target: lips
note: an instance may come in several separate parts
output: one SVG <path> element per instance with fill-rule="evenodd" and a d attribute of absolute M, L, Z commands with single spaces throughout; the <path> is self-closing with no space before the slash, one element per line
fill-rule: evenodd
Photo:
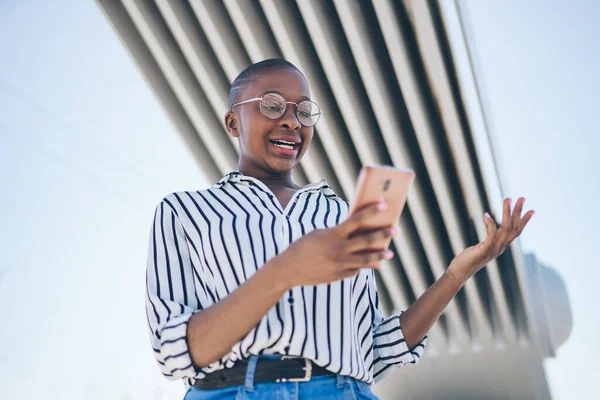
<path fill-rule="evenodd" d="M 302 141 L 298 138 L 282 137 L 275 137 L 268 140 L 271 145 L 270 147 L 278 154 L 283 155 L 292 156 L 296 155 L 298 151 Z"/>
<path fill-rule="evenodd" d="M 292 149 L 298 147 L 298 144 L 292 141 L 280 140 L 270 140 L 270 142 L 279 147 L 283 148 Z"/>

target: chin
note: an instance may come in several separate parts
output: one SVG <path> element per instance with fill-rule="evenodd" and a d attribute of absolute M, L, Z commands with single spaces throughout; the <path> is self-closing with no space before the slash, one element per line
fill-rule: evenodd
<path fill-rule="evenodd" d="M 270 169 L 275 172 L 279 172 L 280 173 L 289 171 L 294 169 L 298 163 L 300 161 L 298 160 L 286 160 L 282 159 L 274 162 L 268 162 L 267 164 Z"/>

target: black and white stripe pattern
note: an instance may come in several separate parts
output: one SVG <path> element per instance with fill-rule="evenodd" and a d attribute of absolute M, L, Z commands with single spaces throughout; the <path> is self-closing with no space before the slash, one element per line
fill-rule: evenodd
<path fill-rule="evenodd" d="M 363 269 L 358 276 L 327 284 L 293 287 L 227 355 L 205 368 L 198 369 L 193 366 L 185 338 L 187 322 L 192 315 L 221 300 L 254 274 L 266 262 L 283 251 L 294 241 L 315 229 L 335 226 L 348 216 L 348 203 L 337 196 L 324 181 L 306 186 L 297 192 L 284 210 L 273 194 L 260 180 L 232 171 L 209 189 L 192 192 L 175 192 L 166 197 L 157 205 L 150 235 L 147 269 L 147 286 L 146 309 L 151 342 L 162 373 L 169 379 L 184 379 L 186 386 L 214 371 L 232 366 L 236 361 L 251 355 L 280 353 L 305 357 L 332 371 L 371 383 L 382 379 L 393 367 L 418 362 L 428 337 L 411 352 L 405 344 L 398 314 L 385 319 L 381 313 L 373 270 Z"/>

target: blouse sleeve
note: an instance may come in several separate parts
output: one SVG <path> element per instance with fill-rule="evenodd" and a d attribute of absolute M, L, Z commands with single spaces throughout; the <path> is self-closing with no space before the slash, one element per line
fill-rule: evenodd
<path fill-rule="evenodd" d="M 194 275 L 184 229 L 168 201 L 162 200 L 156 208 L 150 233 L 146 275 L 146 312 L 151 342 L 155 357 L 164 376 L 170 380 L 185 378 L 202 378 L 203 374 L 193 365 L 187 342 L 187 324 L 193 314 L 203 309 L 201 302 L 195 289 Z"/>
<path fill-rule="evenodd" d="M 373 329 L 373 372 L 375 383 L 379 381 L 389 374 L 392 370 L 392 366 L 401 367 L 408 364 L 416 364 L 422 355 L 427 341 L 427 335 L 413 349 L 409 349 L 405 341 L 400 322 L 400 317 L 404 311 L 392 315 L 384 319 L 380 306 L 374 271 L 370 272 L 368 289 L 370 302 L 373 313 L 373 319 L 372 323 Z"/>

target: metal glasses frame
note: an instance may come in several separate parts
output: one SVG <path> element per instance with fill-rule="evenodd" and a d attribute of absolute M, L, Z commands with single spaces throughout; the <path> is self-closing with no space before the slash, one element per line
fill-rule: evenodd
<path fill-rule="evenodd" d="M 319 115 L 319 117 L 313 125 L 306 125 L 301 122 L 297 115 L 298 111 L 298 105 L 303 102 L 298 103 L 287 101 L 282 96 L 277 93 L 273 92 L 268 92 L 270 93 L 266 93 L 261 97 L 257 97 L 249 99 L 236 103 L 231 106 L 231 112 L 238 105 L 244 104 L 255 101 L 262 101 L 265 96 L 270 94 L 272 95 L 276 95 L 280 97 L 285 101 L 286 107 L 283 111 L 282 115 L 275 119 L 268 118 L 265 114 L 265 117 L 272 120 L 276 120 L 282 117 L 285 113 L 287 108 L 287 104 L 296 104 L 296 117 L 300 123 L 304 126 L 309 126 L 307 127 L 314 126 L 319 121 L 320 117 L 323 113 L 320 107 L 316 103 L 309 100 L 302 100 L 305 101 L 309 101 L 319 107 L 320 112 L 315 114 L 311 114 L 310 116 Z M 261 105 L 261 113 L 264 115 L 262 111 L 262 102 Z"/>

